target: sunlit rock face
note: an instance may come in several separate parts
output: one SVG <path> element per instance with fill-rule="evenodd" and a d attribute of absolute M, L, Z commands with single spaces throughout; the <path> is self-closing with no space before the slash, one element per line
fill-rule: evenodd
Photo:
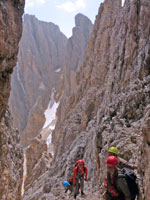
<path fill-rule="evenodd" d="M 106 0 L 101 5 L 94 26 L 91 36 L 85 60 L 77 76 L 78 79 L 77 90 L 72 100 L 68 105 L 68 109 L 63 121 L 59 120 L 59 113 L 55 131 L 53 135 L 53 142 L 55 150 L 52 164 L 49 175 L 43 188 L 43 193 L 36 194 L 39 199 L 51 197 L 58 199 L 63 196 L 61 191 L 57 191 L 61 177 L 67 178 L 71 176 L 75 161 L 83 158 L 89 170 L 89 182 L 86 187 L 91 184 L 91 191 L 99 190 L 99 198 L 100 200 L 102 192 L 99 188 L 104 182 L 106 169 L 105 165 L 109 146 L 116 146 L 119 150 L 120 156 L 132 163 L 138 164 L 138 173 L 140 189 L 140 200 L 149 199 L 149 170 L 150 166 L 149 157 L 149 115 L 150 93 L 150 53 L 150 24 L 148 19 L 150 18 L 150 0 L 126 0 L 122 8 L 122 0 Z M 55 182 L 56 180 L 56 184 L 51 184 Z"/>
<path fill-rule="evenodd" d="M 72 35 L 73 36 L 68 39 L 65 53 L 65 57 L 63 65 L 63 84 L 59 93 L 61 93 L 61 99 L 59 109 L 59 121 L 63 121 L 68 112 L 72 104 L 72 101 L 74 101 L 74 97 L 78 87 L 78 76 L 76 76 L 76 73 L 79 72 L 81 66 L 85 57 L 89 39 L 92 29 L 93 26 L 89 18 L 81 14 L 77 14 L 75 17 L 75 26 L 72 31 Z"/>
<path fill-rule="evenodd" d="M 67 46 L 65 54 L 64 71 L 64 94 L 66 97 L 70 97 L 72 94 L 76 92 L 77 85 L 76 74 L 75 72 L 79 71 L 85 57 L 85 53 L 87 49 L 88 45 L 88 43 L 91 31 L 92 31 L 92 24 L 90 20 L 85 16 L 81 14 L 79 14 L 75 16 L 75 26 L 72 31 L 73 34 L 71 38 L 70 37 L 67 43 Z"/>
<path fill-rule="evenodd" d="M 0 174 L 1 172 L 0 179 L 0 199 L 3 200 L 21 200 L 21 187 L 23 170 L 22 169 L 23 158 L 22 151 L 19 144 L 20 140 L 18 131 L 12 127 L 12 120 L 9 112 L 7 106 L 9 96 L 10 92 L 10 79 L 13 68 L 16 65 L 18 49 L 18 44 L 21 36 L 22 30 L 22 17 L 24 6 L 24 0 L 9 0 L 5 1 L 0 1 Z"/>
<path fill-rule="evenodd" d="M 45 119 L 44 112 L 46 109 L 50 99 L 52 88 L 56 88 L 56 91 L 60 83 L 62 71 L 62 65 L 64 57 L 64 50 L 66 46 L 67 38 L 60 32 L 59 27 L 52 23 L 41 22 L 34 17 L 35 16 L 25 15 L 24 17 L 23 32 L 22 38 L 20 42 L 19 49 L 18 62 L 12 77 L 12 89 L 10 98 L 9 103 L 14 120 L 14 125 L 22 132 L 21 136 L 21 140 L 22 144 L 26 146 L 30 143 L 33 138 L 37 136 L 44 123 Z"/>

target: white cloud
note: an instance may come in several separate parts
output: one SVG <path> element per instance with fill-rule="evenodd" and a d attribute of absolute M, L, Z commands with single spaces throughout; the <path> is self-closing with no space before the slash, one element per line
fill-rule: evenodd
<path fill-rule="evenodd" d="M 80 10 L 81 9 L 85 9 L 86 5 L 85 0 L 76 0 L 75 2 L 69 1 L 66 2 L 58 5 L 56 7 L 67 12 L 71 12 L 69 13 Z"/>
<path fill-rule="evenodd" d="M 32 7 L 38 5 L 44 4 L 45 2 L 45 0 L 26 0 L 25 7 L 26 5 L 26 9 L 28 7 Z"/>

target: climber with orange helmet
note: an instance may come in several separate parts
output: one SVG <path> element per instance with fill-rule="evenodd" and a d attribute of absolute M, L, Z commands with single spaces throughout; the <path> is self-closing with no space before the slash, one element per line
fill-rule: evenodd
<path fill-rule="evenodd" d="M 107 159 L 107 178 L 105 182 L 105 190 L 106 188 L 105 199 L 108 200 L 131 200 L 130 195 L 130 191 L 127 184 L 126 180 L 124 176 L 120 176 L 118 175 L 119 173 L 117 168 L 118 164 L 118 158 L 117 160 L 116 156 L 109 156 Z"/>
<path fill-rule="evenodd" d="M 117 157 L 118 159 L 119 164 L 119 168 L 123 168 L 124 167 L 132 169 L 137 169 L 137 165 L 129 163 L 129 162 L 122 158 L 118 156 L 119 152 L 118 154 L 118 149 L 115 147 L 110 147 L 108 151 L 108 155 L 111 156 L 112 156 L 112 155 Z"/>
<path fill-rule="evenodd" d="M 78 160 L 76 163 L 73 173 L 73 177 L 74 193 L 74 198 L 76 199 L 78 192 L 79 185 L 79 181 L 80 181 L 81 195 L 84 195 L 84 180 L 87 181 L 87 177 L 88 173 L 87 171 L 88 171 L 83 160 Z"/>

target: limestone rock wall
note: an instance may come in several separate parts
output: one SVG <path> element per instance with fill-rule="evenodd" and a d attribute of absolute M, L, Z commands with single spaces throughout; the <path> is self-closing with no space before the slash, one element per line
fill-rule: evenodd
<path fill-rule="evenodd" d="M 79 71 L 85 57 L 86 52 L 88 45 L 89 38 L 92 30 L 93 25 L 92 25 L 91 21 L 87 17 L 82 14 L 77 14 L 75 17 L 75 26 L 72 31 L 72 36 L 68 39 L 64 56 L 65 57 L 63 65 L 63 81 L 60 94 L 61 92 L 61 97 L 59 109 L 58 111 L 59 121 L 63 121 L 74 100 L 74 97 L 77 90 L 78 84 L 78 78 L 76 75 L 77 71 L 79 74 Z"/>
<path fill-rule="evenodd" d="M 52 23 L 42 22 L 35 18 L 35 16 L 25 15 L 24 17 L 23 34 L 20 43 L 17 65 L 13 74 L 12 81 L 12 88 L 11 95 L 9 101 L 10 108 L 14 119 L 14 126 L 20 129 L 21 135 L 21 141 L 24 146 L 30 144 L 31 140 L 38 135 L 41 128 L 42 128 L 45 121 L 44 111 L 45 111 L 49 102 L 52 90 L 54 88 L 57 90 L 61 80 L 62 68 L 62 64 L 64 61 L 64 50 L 66 46 L 67 38 L 60 31 L 58 26 Z"/>
<path fill-rule="evenodd" d="M 4 117 L 2 119 L 0 125 L 0 174 L 1 172 L 0 181 L 0 199 L 3 200 L 12 200 L 17 199 L 15 200 L 20 200 L 22 199 L 21 194 L 21 189 L 23 174 L 23 152 L 19 143 L 20 143 L 20 137 L 18 132 L 16 129 L 12 128 L 12 119 L 8 110 L 7 110 Z"/>
<path fill-rule="evenodd" d="M 0 181 L 0 199 L 3 200 L 22 200 L 21 193 L 21 188 L 23 171 L 22 169 L 23 157 L 21 148 L 19 144 L 20 140 L 18 131 L 12 127 L 12 120 L 9 112 L 7 106 L 10 93 L 10 86 L 11 74 L 15 65 L 16 65 L 18 49 L 18 45 L 22 32 L 22 17 L 24 6 L 24 0 L 9 0 L 5 1 L 1 0 L 0 3 L 0 174 L 1 172 Z"/>
<path fill-rule="evenodd" d="M 75 75 L 77 71 L 79 72 L 80 67 L 82 64 L 85 57 L 85 53 L 88 46 L 88 43 L 91 31 L 92 31 L 92 24 L 90 20 L 85 16 L 81 14 L 79 14 L 75 16 L 75 26 L 72 31 L 73 34 L 71 38 L 68 40 L 65 54 L 64 71 L 64 93 L 67 97 L 71 96 L 71 94 L 76 92 L 77 82 Z"/>
<path fill-rule="evenodd" d="M 10 92 L 10 76 L 16 63 L 18 50 L 18 44 L 21 36 L 22 30 L 22 17 L 24 5 L 24 1 L 22 0 L 10 0 L 6 1 L 0 1 L 0 119 L 5 112 L 8 101 L 8 99 Z"/>
<path fill-rule="evenodd" d="M 25 191 L 32 188 L 34 184 L 40 177 L 42 175 L 46 172 L 48 171 L 50 164 L 51 158 L 52 160 L 52 156 L 47 150 L 47 146 L 45 142 L 40 140 L 40 138 L 37 138 L 33 139 L 31 144 L 30 145 L 26 150 L 26 159 L 27 161 L 26 166 L 27 170 L 25 182 Z"/>

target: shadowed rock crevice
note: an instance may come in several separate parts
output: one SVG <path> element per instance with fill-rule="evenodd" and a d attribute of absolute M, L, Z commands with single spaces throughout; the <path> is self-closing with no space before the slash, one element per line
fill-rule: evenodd
<path fill-rule="evenodd" d="M 10 93 L 10 87 L 11 75 L 14 67 L 17 61 L 18 45 L 22 32 L 22 17 L 24 6 L 24 0 L 9 0 L 5 1 L 0 1 L 0 175 L 1 173 L 0 180 L 0 199 L 3 200 L 22 200 L 21 193 L 21 188 L 23 171 L 22 167 L 23 161 L 23 157 L 21 148 L 19 144 L 20 140 L 18 131 L 12 127 L 12 119 L 8 110 L 7 106 Z"/>

